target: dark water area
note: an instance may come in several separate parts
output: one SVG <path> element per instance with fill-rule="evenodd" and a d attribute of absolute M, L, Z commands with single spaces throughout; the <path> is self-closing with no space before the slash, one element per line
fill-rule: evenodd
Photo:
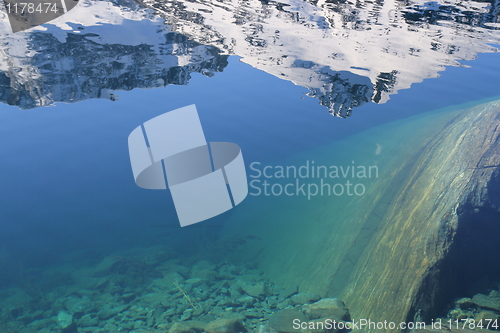
<path fill-rule="evenodd" d="M 395 184 L 387 199 L 405 187 L 404 178 L 416 176 L 417 157 L 435 149 L 417 147 L 442 126 L 443 133 L 474 106 L 498 100 L 500 67 L 498 1 L 457 3 L 384 1 L 351 3 L 347 1 L 222 1 L 215 4 L 199 1 L 82 1 L 63 17 L 23 32 L 12 33 L 5 13 L 0 20 L 0 300 L 0 332 L 176 332 L 173 324 L 198 319 L 207 324 L 230 315 L 249 331 L 294 332 L 277 324 L 276 313 L 290 308 L 313 320 L 308 303 L 343 296 L 341 289 L 350 283 L 349 275 L 322 277 L 338 287 L 314 291 L 314 281 L 291 276 L 273 281 L 273 273 L 283 262 L 271 262 L 275 253 L 302 248 L 303 253 L 331 260 L 329 228 L 345 231 L 345 240 L 356 232 L 339 224 L 356 220 L 357 213 L 384 195 L 373 190 L 387 179 Z M 377 165 L 383 178 L 363 180 L 368 199 L 360 202 L 347 196 L 314 198 L 249 196 L 241 204 L 211 219 L 182 228 L 169 190 L 145 190 L 134 183 L 127 140 L 132 130 L 156 116 L 195 103 L 207 142 L 235 142 L 241 149 L 248 176 L 251 164 L 300 166 L 314 160 L 325 165 Z M 458 314 L 442 306 L 439 310 L 450 318 L 476 318 L 485 310 L 500 315 L 500 296 L 494 270 L 484 269 L 465 277 L 453 291 L 441 296 L 443 305 L 457 297 L 491 293 L 484 299 L 456 304 Z M 498 230 L 487 226 L 495 221 L 498 207 L 492 204 L 492 212 L 476 230 L 466 221 L 450 251 L 454 256 L 447 276 L 453 276 L 460 257 L 475 260 L 467 249 L 475 249 L 485 230 L 492 230 L 492 245 Z M 370 218 L 340 268 L 363 258 L 361 252 L 371 239 L 366 230 L 375 230 L 384 218 Z M 308 235 L 308 242 L 272 246 L 264 245 L 287 218 L 291 222 L 282 239 L 295 240 L 294 235 Z M 498 259 L 497 247 L 483 244 L 488 252 L 482 265 Z M 349 307 L 340 319 L 346 321 L 364 311 Z M 210 329 L 190 327 L 196 332 L 216 333 Z M 244 329 L 232 327 L 223 333 L 237 333 Z M 492 131 L 488 144 L 494 144 L 496 132 Z M 326 244 L 319 250 L 310 244 L 319 242 Z M 307 229 L 301 225 L 303 220 L 312 221 Z M 247 317 L 235 315 L 257 310 Z M 297 269 L 291 264 L 282 271 Z"/>

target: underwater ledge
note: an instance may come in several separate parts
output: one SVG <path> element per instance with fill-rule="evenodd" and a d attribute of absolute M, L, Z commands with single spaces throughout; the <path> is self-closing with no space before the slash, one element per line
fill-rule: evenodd
<path fill-rule="evenodd" d="M 397 322 L 421 320 L 429 321 L 437 316 L 452 299 L 460 296 L 481 276 L 500 277 L 500 269 L 493 266 L 494 251 L 498 249 L 500 210 L 500 100 L 466 108 L 462 106 L 440 110 L 386 124 L 316 150 L 298 155 L 278 164 L 299 166 L 303 161 L 315 159 L 318 164 L 349 165 L 355 159 L 357 164 L 378 165 L 381 171 L 380 177 L 369 182 L 365 196 L 356 197 L 318 197 L 314 200 L 292 197 L 250 197 L 233 214 L 223 231 L 223 237 L 234 235 L 258 236 L 259 242 L 243 247 L 231 260 L 253 261 L 270 279 L 284 286 L 298 286 L 300 291 L 315 293 L 325 297 L 338 297 L 344 300 L 353 318 Z"/>

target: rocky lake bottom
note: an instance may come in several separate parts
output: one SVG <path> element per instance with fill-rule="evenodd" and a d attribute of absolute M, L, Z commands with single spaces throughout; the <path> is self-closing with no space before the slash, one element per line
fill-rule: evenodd
<path fill-rule="evenodd" d="M 338 298 L 323 298 L 318 295 L 303 292 L 297 287 L 283 288 L 264 278 L 262 273 L 250 264 L 235 264 L 223 261 L 215 263 L 203 258 L 186 260 L 160 246 L 117 253 L 91 265 L 60 267 L 45 270 L 38 281 L 12 273 L 13 282 L 8 288 L 0 289 L 0 333 L 110 333 L 120 332 L 141 333 L 237 333 L 241 332 L 272 333 L 282 332 L 325 333 L 347 332 L 349 329 L 341 329 L 346 322 L 353 320 L 345 304 Z M 495 323 L 500 321 L 500 291 L 491 289 L 488 294 L 477 294 L 470 298 L 461 298 L 456 300 L 441 319 L 444 325 L 455 322 L 480 321 Z M 498 325 L 493 324 L 488 327 L 474 327 L 478 331 L 499 330 Z M 339 323 L 333 328 L 317 324 L 329 320 Z M 298 330 L 294 323 L 316 323 Z"/>
<path fill-rule="evenodd" d="M 261 272 L 251 267 L 222 262 L 215 264 L 207 260 L 195 260 L 187 264 L 167 250 L 155 247 L 149 249 L 120 253 L 105 258 L 97 264 L 87 267 L 46 270 L 44 280 L 52 280 L 52 288 L 42 288 L 42 284 L 18 277 L 16 285 L 0 291 L 0 332 L 5 333 L 105 333 L 121 332 L 220 333 L 291 331 L 293 318 L 304 321 L 330 317 L 343 322 L 351 318 L 343 302 L 335 298 L 321 298 L 317 295 L 300 292 L 297 287 L 282 288 L 265 279 Z"/>

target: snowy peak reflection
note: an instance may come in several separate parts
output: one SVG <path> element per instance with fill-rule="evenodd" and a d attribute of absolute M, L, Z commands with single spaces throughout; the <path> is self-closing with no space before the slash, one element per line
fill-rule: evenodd
<path fill-rule="evenodd" d="M 344 117 L 349 116 L 353 108 L 368 102 L 383 103 L 393 94 L 427 78 L 434 78 L 447 66 L 460 66 L 459 60 L 473 60 L 477 53 L 496 51 L 486 43 L 499 43 L 499 0 L 477 1 L 443 0 L 439 2 L 384 0 L 369 1 L 365 0 L 289 0 L 285 3 L 268 0 L 142 0 L 143 4 L 159 13 L 173 30 L 201 43 L 218 47 L 226 53 L 240 55 L 244 62 L 278 77 L 304 87 L 336 116 Z"/>
<path fill-rule="evenodd" d="M 65 20 L 54 21 L 39 30 L 35 29 L 30 32 L 11 34 L 1 37 L 0 58 L 0 101 L 24 109 L 50 105 L 56 102 L 74 102 L 94 98 L 117 99 L 116 90 L 130 90 L 136 88 L 154 88 L 171 84 L 184 85 L 188 83 L 192 73 L 196 72 L 208 76 L 221 71 L 227 66 L 227 55 L 222 55 L 216 47 L 203 45 L 175 32 L 171 32 L 162 21 L 143 8 L 136 4 L 121 5 L 103 1 L 85 1 L 86 7 L 74 9 L 74 17 L 67 17 L 68 22 L 75 22 L 73 26 L 68 26 Z M 86 15 L 81 14 L 82 8 Z M 66 15 L 72 15 L 73 11 Z"/>

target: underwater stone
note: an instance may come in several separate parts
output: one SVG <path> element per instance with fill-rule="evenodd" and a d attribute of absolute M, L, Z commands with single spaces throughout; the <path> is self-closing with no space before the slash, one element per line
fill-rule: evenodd
<path fill-rule="evenodd" d="M 276 331 L 274 329 L 270 328 L 268 324 L 263 324 L 265 325 L 259 325 L 256 330 L 256 333 L 276 333 Z"/>
<path fill-rule="evenodd" d="M 309 319 L 328 318 L 344 320 L 351 320 L 347 309 L 343 301 L 337 298 L 325 298 L 315 303 L 303 306 L 302 309 L 305 314 Z"/>
<path fill-rule="evenodd" d="M 106 308 L 105 308 L 99 311 L 97 314 L 100 320 L 106 320 L 114 316 L 122 311 L 127 307 L 123 306 L 118 306 L 120 307 Z"/>
<path fill-rule="evenodd" d="M 239 297 L 242 295 L 243 291 L 241 284 L 242 283 L 238 281 L 230 286 L 229 289 L 230 297 L 234 299 Z"/>
<path fill-rule="evenodd" d="M 178 304 L 176 308 L 175 313 L 177 315 L 182 315 L 184 312 L 188 307 L 187 305 L 183 304 Z"/>
<path fill-rule="evenodd" d="M 196 321 L 195 320 L 191 321 L 179 322 L 173 324 L 171 328 L 169 329 L 168 333 L 198 333 L 203 331 L 206 325 L 206 324 L 200 321 Z"/>
<path fill-rule="evenodd" d="M 475 316 L 476 323 L 482 320 L 484 326 L 486 326 L 489 321 L 490 323 L 490 319 L 492 324 L 495 320 L 496 320 L 498 324 L 500 317 L 500 315 L 497 314 L 491 311 L 484 311 L 484 310 L 480 312 Z"/>
<path fill-rule="evenodd" d="M 69 326 L 73 323 L 73 316 L 63 311 L 60 311 L 57 316 L 57 322 L 59 327 L 63 329 L 64 329 Z"/>
<path fill-rule="evenodd" d="M 244 292 L 248 295 L 259 298 L 260 297 L 264 297 L 269 294 L 268 288 L 266 287 L 265 283 L 261 282 L 260 283 L 250 284 L 242 284 L 241 287 Z"/>
<path fill-rule="evenodd" d="M 17 332 L 20 333 L 41 333 L 32 328 L 24 327 L 26 328 L 22 328 Z"/>
<path fill-rule="evenodd" d="M 482 308 L 486 308 L 495 310 L 500 311 L 500 299 L 495 298 L 491 298 L 483 294 L 478 294 L 473 296 L 472 301 L 473 302 L 477 305 Z"/>
<path fill-rule="evenodd" d="M 146 321 L 146 325 L 147 327 L 151 327 L 153 326 L 155 322 L 155 318 L 153 317 L 148 317 Z"/>
<path fill-rule="evenodd" d="M 193 309 L 186 309 L 183 313 L 180 319 L 181 321 L 185 321 L 189 319 L 190 319 L 193 314 Z"/>
<path fill-rule="evenodd" d="M 246 318 L 246 316 L 241 312 L 227 312 L 227 311 L 222 314 L 222 319 L 228 319 L 241 321 L 243 322 Z"/>
<path fill-rule="evenodd" d="M 216 266 L 208 261 L 206 260 L 202 260 L 198 261 L 193 265 L 192 270 L 215 270 Z"/>
<path fill-rule="evenodd" d="M 460 309 L 452 309 L 448 314 L 449 318 L 454 319 L 452 320 L 457 320 L 460 322 L 464 319 L 468 318 L 469 317 L 467 313 L 464 312 Z"/>
<path fill-rule="evenodd" d="M 293 320 L 307 321 L 307 319 L 303 313 L 299 311 L 292 309 L 285 309 L 277 312 L 270 316 L 268 323 L 269 327 L 278 332 L 282 332 L 287 333 L 297 332 L 297 330 L 293 328 Z"/>
<path fill-rule="evenodd" d="M 232 304 L 232 302 L 229 298 L 225 298 L 225 297 L 221 299 L 217 302 L 217 306 L 221 307 L 225 306 L 229 304 Z M 217 301 L 218 298 L 214 299 Z"/>
<path fill-rule="evenodd" d="M 196 286 L 200 284 L 204 281 L 202 278 L 190 278 L 185 281 L 185 283 L 190 284 L 194 286 Z"/>
<path fill-rule="evenodd" d="M 464 298 L 462 298 L 456 301 L 455 303 L 459 308 L 463 309 L 467 309 L 474 306 L 474 303 L 470 298 L 466 297 Z"/>
<path fill-rule="evenodd" d="M 278 309 L 285 309 L 288 305 L 289 307 L 289 300 L 287 299 L 277 304 L 276 307 Z"/>
<path fill-rule="evenodd" d="M 290 304 L 294 305 L 310 303 L 316 301 L 317 301 L 321 298 L 318 295 L 309 293 L 299 293 L 289 298 L 291 299 L 290 300 Z"/>
<path fill-rule="evenodd" d="M 256 310 L 251 310 L 249 311 L 245 311 L 244 314 L 247 318 L 261 318 L 263 314 Z"/>
<path fill-rule="evenodd" d="M 267 302 L 266 301 L 265 299 L 264 301 L 260 302 L 259 305 L 266 310 L 270 310 L 270 308 Z"/>
<path fill-rule="evenodd" d="M 122 298 L 125 302 L 129 302 L 135 298 L 136 297 L 135 293 L 131 292 L 127 293 L 122 294 Z"/>
<path fill-rule="evenodd" d="M 271 296 L 267 298 L 266 297 L 266 301 L 269 307 L 274 309 L 279 302 L 279 301 L 277 296 Z"/>
<path fill-rule="evenodd" d="M 219 317 L 223 315 L 224 313 L 224 309 L 220 307 L 216 307 L 212 308 L 209 312 L 209 314 L 211 314 L 217 317 Z"/>
<path fill-rule="evenodd" d="M 213 307 L 215 303 L 214 299 L 210 298 L 206 300 L 205 303 L 206 307 L 209 308 Z"/>
<path fill-rule="evenodd" d="M 192 291 L 193 287 L 193 285 L 189 283 L 188 284 L 186 280 L 186 283 L 181 286 L 180 286 L 184 292 L 184 293 L 188 294 Z"/>
<path fill-rule="evenodd" d="M 233 333 L 248 332 L 241 321 L 237 319 L 218 319 L 211 322 L 206 325 L 205 330 L 206 333 Z"/>
<path fill-rule="evenodd" d="M 31 316 L 20 316 L 16 318 L 16 320 L 24 323 L 25 325 L 33 321 L 33 320 Z"/>
<path fill-rule="evenodd" d="M 231 280 L 235 278 L 237 276 L 227 271 L 220 271 L 219 274 L 218 274 L 220 279 Z"/>
<path fill-rule="evenodd" d="M 38 320 L 44 318 L 43 313 L 43 311 L 41 310 L 36 310 L 31 316 L 33 321 L 34 320 Z"/>
<path fill-rule="evenodd" d="M 215 271 L 210 270 L 206 270 L 202 269 L 203 270 L 192 270 L 191 277 L 194 278 L 198 279 L 199 278 L 210 282 L 216 280 L 217 274 Z"/>
<path fill-rule="evenodd" d="M 145 322 L 140 320 L 136 320 L 134 323 L 134 329 L 137 329 L 145 327 Z"/>
<path fill-rule="evenodd" d="M 116 294 L 121 294 L 123 292 L 123 288 L 121 286 L 117 285 L 113 285 L 112 287 L 108 288 L 108 292 L 113 295 Z"/>
<path fill-rule="evenodd" d="M 237 305 L 241 306 L 245 308 L 249 308 L 257 301 L 256 298 L 247 295 L 236 299 L 234 302 Z"/>
<path fill-rule="evenodd" d="M 85 327 L 92 326 L 97 326 L 99 322 L 99 320 L 98 318 L 94 316 L 94 318 L 91 314 L 87 314 L 83 316 L 82 317 L 79 321 L 79 326 Z"/>
<path fill-rule="evenodd" d="M 34 328 L 38 330 L 39 331 L 45 327 L 49 327 L 50 325 L 54 323 L 52 318 L 46 318 L 48 319 L 44 319 L 36 320 L 29 324 L 29 326 Z"/>
<path fill-rule="evenodd" d="M 197 317 L 201 315 L 205 312 L 206 305 L 202 304 L 199 304 L 194 310 L 192 315 Z"/>
<path fill-rule="evenodd" d="M 76 317 L 79 317 L 85 313 L 91 311 L 94 307 L 93 303 L 88 296 L 84 295 L 81 299 L 76 298 L 72 298 L 65 302 L 65 304 L 69 312 L 73 313 Z"/>
<path fill-rule="evenodd" d="M 118 330 L 118 327 L 112 323 L 110 322 L 109 322 L 104 325 L 104 329 L 108 332 L 113 332 Z"/>
<path fill-rule="evenodd" d="M 168 299 L 168 295 L 161 293 L 149 293 L 142 296 L 142 299 L 149 304 L 155 306 L 159 303 L 164 303 L 162 302 Z"/>
<path fill-rule="evenodd" d="M 184 279 L 179 273 L 175 272 L 173 273 L 169 273 L 162 278 L 154 279 L 153 281 L 153 285 L 156 286 L 161 289 L 170 289 L 175 288 L 175 284 L 173 283 L 177 283 L 180 284 L 184 282 Z"/>

